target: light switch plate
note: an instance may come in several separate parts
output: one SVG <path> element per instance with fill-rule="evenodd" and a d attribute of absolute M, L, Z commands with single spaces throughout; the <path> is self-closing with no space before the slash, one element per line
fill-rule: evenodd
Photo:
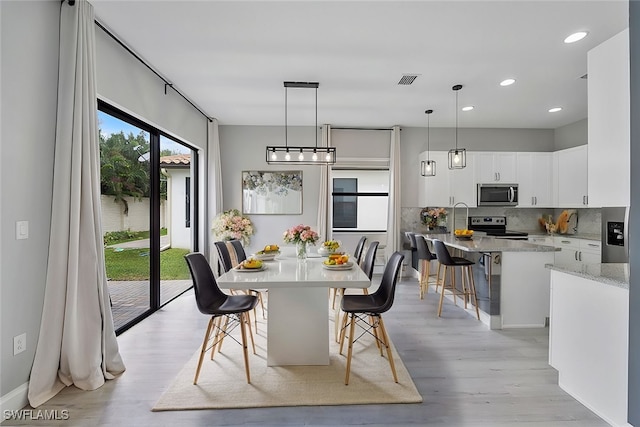
<path fill-rule="evenodd" d="M 24 239 L 28 239 L 29 235 L 29 225 L 28 221 L 17 221 L 16 224 L 16 239 L 19 240 Z"/>

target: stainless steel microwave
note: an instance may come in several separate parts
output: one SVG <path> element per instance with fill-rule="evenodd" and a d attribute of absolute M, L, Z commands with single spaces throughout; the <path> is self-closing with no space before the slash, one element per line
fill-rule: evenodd
<path fill-rule="evenodd" d="M 516 206 L 518 203 L 518 184 L 496 184 L 493 183 L 489 184 L 477 184 L 477 206 Z"/>

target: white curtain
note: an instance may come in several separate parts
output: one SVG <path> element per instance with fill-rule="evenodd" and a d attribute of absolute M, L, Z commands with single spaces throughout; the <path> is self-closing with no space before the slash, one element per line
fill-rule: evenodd
<path fill-rule="evenodd" d="M 125 370 L 119 351 L 114 330 L 105 270 L 101 223 L 99 153 L 95 61 L 94 18 L 93 7 L 85 0 L 78 0 L 73 7 L 66 2 L 61 3 L 58 97 L 51 226 L 44 304 L 38 341 L 29 383 L 28 399 L 32 407 L 37 407 L 50 399 L 66 386 L 73 385 L 84 390 L 94 390 Z"/>
<path fill-rule="evenodd" d="M 330 193 L 329 170 L 329 165 L 321 165 L 319 191 L 317 224 L 318 229 L 317 231 L 321 238 L 321 239 L 328 240 L 332 239 L 331 230 L 331 225 L 329 219 L 329 201 Z M 331 126 L 326 124 L 322 128 L 322 146 L 327 147 L 331 146 Z"/>
<path fill-rule="evenodd" d="M 385 248 L 387 259 L 396 251 L 400 249 L 400 231 L 401 209 L 401 178 L 400 163 L 401 159 L 400 146 L 400 126 L 394 126 L 391 133 L 391 137 L 389 163 L 389 200 L 387 232 L 387 240 Z"/>
<path fill-rule="evenodd" d="M 207 233 L 209 245 L 209 261 L 212 266 L 218 266 L 218 258 L 217 251 L 214 245 L 215 240 L 211 232 L 213 221 L 217 214 L 223 212 L 223 195 L 219 132 L 217 119 L 212 119 L 208 125 L 208 159 L 207 163 L 208 179 L 208 191 L 207 228 Z M 217 274 L 217 268 L 214 269 Z"/>

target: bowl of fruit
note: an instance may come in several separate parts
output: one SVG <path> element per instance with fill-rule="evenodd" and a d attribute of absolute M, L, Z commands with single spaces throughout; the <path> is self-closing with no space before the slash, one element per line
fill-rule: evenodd
<path fill-rule="evenodd" d="M 460 240 L 471 240 L 473 236 L 473 230 L 465 229 L 455 229 L 454 232 L 455 237 Z"/>
<path fill-rule="evenodd" d="M 278 245 L 272 244 L 274 245 L 267 245 L 260 251 L 256 252 L 253 256 L 258 260 L 265 261 L 269 261 L 273 260 L 276 256 L 280 254 L 280 249 Z"/>
<path fill-rule="evenodd" d="M 263 261 L 252 257 L 245 260 L 241 263 L 235 268 L 238 271 L 260 271 L 264 269 L 264 265 Z"/>
<path fill-rule="evenodd" d="M 343 254 L 340 251 L 341 242 L 336 240 L 329 240 L 322 243 L 318 249 L 318 253 L 323 256 L 327 256 L 331 254 L 336 254 L 338 253 Z"/>
<path fill-rule="evenodd" d="M 327 269 L 336 269 L 338 270 L 349 269 L 353 267 L 353 262 L 349 260 L 349 256 L 345 254 L 330 254 L 327 260 L 323 261 L 323 267 Z"/>

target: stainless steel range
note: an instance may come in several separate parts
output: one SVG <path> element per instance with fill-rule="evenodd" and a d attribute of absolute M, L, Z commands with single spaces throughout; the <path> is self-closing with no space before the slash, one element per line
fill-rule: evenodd
<path fill-rule="evenodd" d="M 484 232 L 489 236 L 497 238 L 507 239 L 526 240 L 528 237 L 528 233 L 515 231 L 507 230 L 507 222 L 505 216 L 470 216 L 468 219 L 468 223 L 467 227 L 471 230 Z"/>

